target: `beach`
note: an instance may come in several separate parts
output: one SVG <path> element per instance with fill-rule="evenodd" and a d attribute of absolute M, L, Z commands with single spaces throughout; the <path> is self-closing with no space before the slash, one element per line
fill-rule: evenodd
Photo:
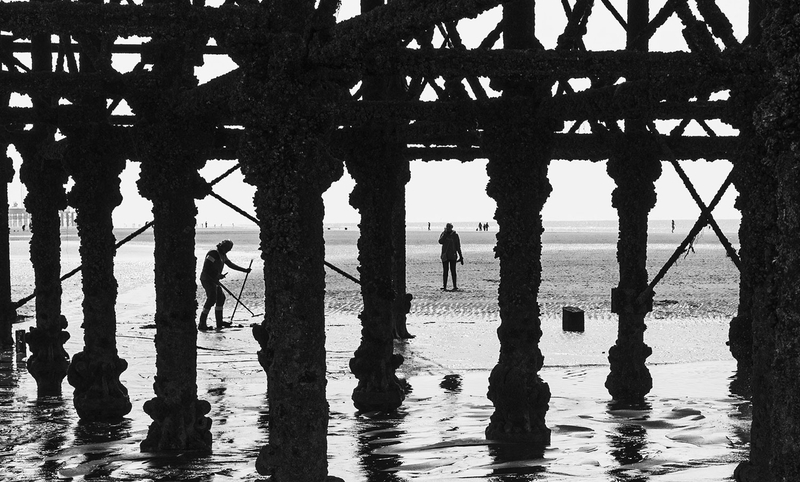
<path fill-rule="evenodd" d="M 356 283 L 328 269 L 326 277 L 326 315 L 329 422 L 328 452 L 329 473 L 347 481 L 466 480 L 729 481 L 737 463 L 748 456 L 750 401 L 729 391 L 736 364 L 726 347 L 728 324 L 738 304 L 738 273 L 711 231 L 706 229 L 655 289 L 654 310 L 648 317 L 645 341 L 654 350 L 648 361 L 654 384 L 644 406 L 616 409 L 603 385 L 608 374 L 607 352 L 616 339 L 616 316 L 610 312 L 610 291 L 617 283 L 616 230 L 613 223 L 567 223 L 547 225 L 543 240 L 541 306 L 545 365 L 540 374 L 553 393 L 546 421 L 552 432 L 551 445 L 541 451 L 487 442 L 483 434 L 494 408 L 486 397 L 489 373 L 497 359 L 499 261 L 494 256 L 496 225 L 489 232 L 475 231 L 476 222 L 454 223 L 462 241 L 465 264 L 458 266 L 460 292 L 442 291 L 437 225 L 409 224 L 407 232 L 407 291 L 414 295 L 407 325 L 415 339 L 395 342 L 395 351 L 406 359 L 397 372 L 412 388 L 396 414 L 358 414 L 349 399 L 356 382 L 347 365 L 360 341 L 360 289 Z M 119 249 L 115 264 L 119 285 L 117 309 L 118 354 L 130 364 L 120 378 L 128 390 L 134 408 L 123 423 L 104 426 L 79 423 L 71 404 L 72 389 L 64 380 L 62 397 L 36 400 L 36 384 L 24 368 L 24 360 L 4 351 L 0 375 L 0 402 L 4 413 L 0 427 L 0 462 L 6 480 L 260 480 L 254 466 L 257 453 L 267 440 L 266 376 L 255 358 L 258 348 L 248 326 L 260 319 L 238 306 L 234 329 L 198 334 L 198 398 L 210 401 L 214 454 L 204 457 L 141 453 L 138 448 L 151 421 L 141 407 L 151 397 L 155 371 L 152 233 L 148 232 Z M 214 227 L 197 231 L 197 260 L 222 239 L 229 238 L 236 244 L 229 258 L 243 267 L 253 258 L 253 270 L 243 292 L 242 303 L 257 314 L 263 313 L 263 272 L 256 229 Z M 326 225 L 326 261 L 357 276 L 357 227 L 352 225 Z M 666 222 L 652 226 L 648 251 L 648 272 L 651 278 L 663 266 L 692 224 L 686 220 L 673 233 Z M 80 275 L 63 282 L 63 311 L 70 324 L 66 350 L 71 356 L 82 350 Z M 13 300 L 28 295 L 34 287 L 25 233 L 11 233 Z M 563 332 L 560 317 L 565 306 L 576 306 L 585 312 L 586 328 L 584 333 Z M 77 233 L 68 230 L 62 234 L 62 272 L 79 264 Z M 32 302 L 18 313 L 26 317 L 15 329 L 27 329 L 32 323 Z M 244 276 L 233 271 L 225 284 L 237 294 Z M 736 224 L 722 226 L 736 247 Z M 234 303 L 228 300 L 225 316 L 230 316 Z"/>

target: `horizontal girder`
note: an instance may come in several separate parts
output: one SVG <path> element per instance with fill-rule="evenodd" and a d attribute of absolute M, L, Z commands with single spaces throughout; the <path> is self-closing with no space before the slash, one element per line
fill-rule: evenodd
<path fill-rule="evenodd" d="M 740 52 L 722 53 L 713 59 L 701 54 L 682 52 L 651 52 L 647 53 L 624 51 L 564 52 L 533 50 L 471 50 L 455 51 L 451 49 L 418 50 L 396 48 L 388 55 L 377 59 L 365 57 L 348 63 L 320 60 L 310 65 L 332 69 L 338 68 L 369 75 L 393 73 L 406 76 L 428 76 L 432 77 L 467 76 L 480 78 L 525 80 L 542 82 L 564 79 L 586 79 L 599 78 L 615 80 L 635 76 L 639 79 L 649 79 L 653 82 L 668 82 L 692 80 L 715 85 L 721 90 L 734 87 L 737 78 L 754 70 L 763 59 L 756 55 L 747 55 Z M 46 93 L 66 97 L 74 93 L 91 88 L 96 90 L 109 80 L 99 73 L 17 73 L 0 71 L 0 87 L 19 93 Z M 79 45 L 74 45 L 75 50 L 79 51 Z M 126 49 L 130 51 L 130 45 L 126 43 Z M 124 78 L 128 74 L 118 74 Z M 79 84 L 89 84 L 85 88 Z"/>
<path fill-rule="evenodd" d="M 434 161 L 452 159 L 467 161 L 489 157 L 480 144 L 482 131 L 476 130 L 465 132 L 461 130 L 448 132 L 446 128 L 439 130 L 429 128 L 402 132 L 390 140 L 406 146 L 400 150 L 402 157 L 407 160 Z M 667 162 L 677 159 L 694 160 L 703 159 L 709 161 L 726 159 L 735 162 L 737 154 L 741 152 L 742 142 L 737 136 L 678 136 L 641 134 L 653 142 L 670 147 L 669 152 L 660 152 L 660 160 Z M 581 160 L 597 162 L 606 160 L 618 151 L 620 143 L 624 142 L 622 134 L 604 134 L 554 133 L 549 138 L 552 159 Z M 233 160 L 240 158 L 237 151 L 243 130 L 235 128 L 218 128 L 214 135 L 215 145 L 207 151 L 207 159 Z M 332 152 L 346 146 L 354 134 L 345 129 L 335 131 L 330 140 Z M 122 146 L 132 161 L 138 161 L 136 145 Z M 117 138 L 133 142 L 135 136 L 121 135 Z M 29 132 L 19 132 L 15 138 L 22 141 Z M 116 127 L 127 131 L 131 127 Z M 636 136 L 628 134 L 628 139 Z"/>
<path fill-rule="evenodd" d="M 651 123 L 662 120 L 705 122 L 716 118 L 729 123 L 742 107 L 724 100 L 708 100 L 711 93 L 740 89 L 739 82 L 748 82 L 764 59 L 744 48 L 696 52 L 588 51 L 584 49 L 497 49 L 435 48 L 421 41 L 422 48 L 407 48 L 408 42 L 434 26 L 475 16 L 502 3 L 498 0 L 394 0 L 381 7 L 335 24 L 324 42 L 310 42 L 303 64 L 311 75 L 348 85 L 377 76 L 395 75 L 435 86 L 436 81 L 467 83 L 479 99 L 423 101 L 419 100 L 366 101 L 354 98 L 305 107 L 330 109 L 341 130 L 385 126 L 396 142 L 406 145 L 406 157 L 428 159 L 485 157 L 480 148 L 480 129 L 493 119 L 507 119 L 509 129 L 525 129 L 534 122 L 553 131 L 554 158 L 601 160 L 608 157 L 607 130 L 618 130 L 617 121 L 632 120 Z M 91 4 L 80 2 L 10 2 L 0 6 L 0 31 L 13 34 L 0 36 L 0 53 L 7 59 L 15 54 L 33 52 L 33 45 L 25 40 L 44 33 L 62 36 L 46 50 L 76 56 L 89 37 L 105 39 L 104 54 L 140 54 L 140 67 L 152 60 L 151 52 L 165 41 L 194 55 L 226 55 L 233 31 L 248 37 L 248 49 L 270 49 L 270 36 L 281 33 L 280 14 L 269 1 L 258 4 L 215 7 L 177 7 L 166 4 L 139 5 Z M 134 116 L 85 110 L 73 103 L 82 98 L 105 98 L 116 103 L 132 93 L 139 95 L 153 84 L 149 70 L 140 68 L 126 74 L 105 67 L 99 72 L 32 72 L 0 71 L 0 91 L 71 102 L 44 108 L 0 107 L 0 123 L 17 126 L 41 123 L 63 126 L 102 122 L 125 128 L 141 120 Z M 239 131 L 222 128 L 241 124 L 229 107 L 230 93 L 242 77 L 238 69 L 198 87 L 184 90 L 173 99 L 182 109 L 215 121 L 223 138 L 235 137 Z M 730 158 L 736 137 L 715 138 L 669 137 L 675 153 L 683 158 Z M 552 89 L 538 90 L 536 96 L 496 97 L 507 82 L 531 83 Z M 584 121 L 593 133 L 574 133 Z M 219 45 L 204 45 L 203 39 L 216 38 Z M 566 132 L 564 122 L 575 122 L 574 131 Z M 583 91 L 568 82 L 581 78 Z M 232 155 L 224 148 L 211 155 Z"/>

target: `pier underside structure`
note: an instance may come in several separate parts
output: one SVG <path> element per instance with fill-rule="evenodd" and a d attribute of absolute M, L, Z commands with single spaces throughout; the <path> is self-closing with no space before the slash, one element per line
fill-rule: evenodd
<path fill-rule="evenodd" d="M 128 366 L 115 350 L 112 209 L 120 203 L 118 176 L 126 161 L 141 163 L 140 193 L 152 201 L 155 239 L 157 377 L 145 410 L 153 419 L 142 450 L 211 451 L 209 403 L 196 397 L 195 200 L 215 193 L 197 173 L 207 162 L 238 161 L 246 182 L 256 187 L 254 202 L 265 266 L 265 318 L 255 332 L 268 382 L 270 440 L 256 460 L 258 471 L 280 480 L 326 480 L 326 440 L 323 193 L 348 168 L 357 182 L 351 201 L 361 214 L 362 343 L 350 363 L 358 382 L 352 397 L 358 410 L 396 410 L 405 400 L 395 373 L 403 358 L 393 352 L 393 337 L 405 333 L 404 198 L 410 160 L 488 159 L 488 193 L 497 203 L 501 353 L 488 383 L 495 410 L 485 432 L 490 439 L 546 444 L 551 440 L 545 417 L 551 390 L 538 374 L 543 362 L 538 301 L 543 207 L 551 190 L 546 171 L 551 159 L 605 161 L 616 186 L 612 202 L 619 215 L 619 284 L 609 291 L 620 324 L 606 385 L 614 401 L 637 404 L 651 390 L 645 322 L 658 282 L 670 265 L 650 279 L 646 270 L 648 213 L 655 203 L 654 183 L 664 168 L 682 170 L 677 160 L 729 160 L 734 168 L 714 200 L 705 205 L 685 178 L 703 213 L 695 228 L 713 227 L 741 272 L 740 307 L 730 329 L 730 348 L 739 365 L 739 382 L 753 390 L 752 457 L 737 470 L 737 480 L 791 480 L 799 478 L 797 439 L 800 435 L 800 192 L 798 140 L 800 5 L 790 0 L 627 0 L 459 0 L 348 0 L 158 1 L 28 1 L 0 3 L 1 178 L 9 183 L 14 176 L 6 151 L 12 144 L 23 157 L 20 175 L 28 190 L 25 206 L 32 216 L 31 256 L 36 272 L 36 326 L 25 336 L 32 352 L 28 365 L 42 395 L 58 393 L 64 376 L 75 388 L 75 407 L 82 418 L 112 420 L 125 416 L 131 407 L 118 375 Z M 68 204 L 76 209 L 83 265 L 84 320 L 66 320 L 61 313 L 58 211 Z M 730 185 L 736 187 L 742 218 L 738 252 L 727 242 L 713 219 L 713 208 Z M 10 300 L 7 239 L 0 239 L 0 338 L 9 345 L 15 304 Z M 64 349 L 67 322 L 83 322 L 85 349 L 70 360 Z M 237 66 L 201 83 L 196 68 L 225 56 Z M 744 18 L 744 28 L 734 28 L 733 16 Z M 70 176 L 75 184 L 68 194 L 63 187 Z"/>

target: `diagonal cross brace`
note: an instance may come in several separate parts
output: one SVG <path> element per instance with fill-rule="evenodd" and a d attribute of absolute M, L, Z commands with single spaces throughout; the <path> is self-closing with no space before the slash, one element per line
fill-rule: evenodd
<path fill-rule="evenodd" d="M 259 223 L 258 219 L 248 213 L 237 206 L 218 195 L 212 191 L 208 193 L 216 199 L 258 225 Z M 324 264 L 338 273 L 356 283 L 361 284 L 359 279 L 353 276 L 328 262 L 323 260 Z"/>
<path fill-rule="evenodd" d="M 702 213 L 695 223 L 689 233 L 670 258 L 652 280 L 647 287 L 637 298 L 637 303 L 643 303 L 646 298 L 652 295 L 653 289 L 664 276 L 685 250 L 690 243 L 708 223 L 706 215 Z M 733 183 L 733 176 L 731 171 L 711 202 L 708 207 L 709 212 L 715 208 L 728 188 Z M 739 269 L 738 255 L 735 259 L 734 263 Z"/>
<path fill-rule="evenodd" d="M 149 221 L 143 226 L 116 243 L 115 244 L 115 249 L 117 249 L 150 228 L 155 222 L 153 221 Z M 34 289 L 33 293 L 19 300 L 13 304 L 15 310 L 19 308 L 37 296 L 38 292 Z M 61 276 L 58 281 L 63 281 L 82 271 L 83 264 L 80 264 L 79 266 Z"/>
<path fill-rule="evenodd" d="M 711 214 L 711 208 L 705 206 L 685 173 L 676 160 L 670 160 L 672 164 L 702 211 L 700 219 L 704 219 L 706 223 L 711 225 L 717 236 L 725 248 L 726 252 L 738 269 L 740 269 L 740 261 L 736 252 Z"/>
<path fill-rule="evenodd" d="M 695 201 L 701 209 L 701 214 L 692 229 L 667 262 L 649 284 L 647 288 L 637 297 L 637 302 L 642 302 L 653 293 L 653 289 L 686 249 L 689 244 L 706 225 L 711 224 L 729 256 L 737 268 L 741 270 L 738 255 L 720 229 L 711 213 L 718 204 L 726 191 L 733 181 L 733 170 L 728 176 L 708 206 L 703 203 L 686 174 L 680 166 L 674 153 L 663 139 L 659 138 L 661 147 L 668 156 L 671 163 L 676 170 Z M 657 135 L 655 127 L 652 123 L 647 127 L 651 134 Z"/>
<path fill-rule="evenodd" d="M 612 15 L 625 30 L 626 32 L 628 28 L 626 20 L 622 16 L 610 1 L 611 0 L 601 0 L 604 5 Z"/>
<path fill-rule="evenodd" d="M 704 224 L 710 224 L 733 263 L 740 271 L 740 261 L 738 255 L 722 231 L 713 217 L 712 213 L 713 207 L 707 207 L 703 202 L 687 175 L 678 162 L 674 153 L 662 138 L 660 138 L 660 144 L 669 157 L 669 161 L 675 169 L 682 181 L 701 211 L 701 215 L 698 219 L 698 222 L 704 222 Z M 718 192 L 720 198 L 724 191 Z M 651 125 L 650 129 L 652 133 L 654 130 Z M 726 189 L 728 185 L 723 185 Z"/>

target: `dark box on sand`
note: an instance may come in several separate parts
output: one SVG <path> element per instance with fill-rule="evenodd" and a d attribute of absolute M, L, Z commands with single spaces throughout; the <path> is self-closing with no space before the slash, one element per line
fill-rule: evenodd
<path fill-rule="evenodd" d="M 563 331 L 584 332 L 585 325 L 584 322 L 584 311 L 580 308 L 569 306 L 564 306 L 562 312 L 562 327 Z"/>

